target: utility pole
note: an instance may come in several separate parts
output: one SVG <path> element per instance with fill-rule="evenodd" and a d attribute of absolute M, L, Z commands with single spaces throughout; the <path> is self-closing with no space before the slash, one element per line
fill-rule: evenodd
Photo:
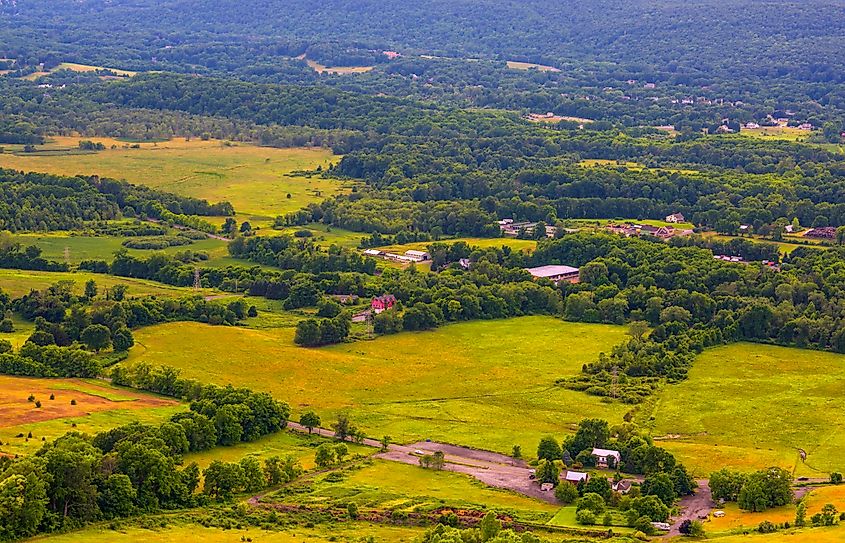
<path fill-rule="evenodd" d="M 194 289 L 198 291 L 201 287 L 201 281 L 199 268 L 195 267 L 194 272 Z"/>

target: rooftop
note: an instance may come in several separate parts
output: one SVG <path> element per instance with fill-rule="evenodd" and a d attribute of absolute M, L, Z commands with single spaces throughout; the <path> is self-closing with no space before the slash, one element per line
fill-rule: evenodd
<path fill-rule="evenodd" d="M 533 277 L 544 278 L 553 277 L 561 275 L 569 275 L 578 273 L 579 269 L 574 267 L 563 265 L 548 265 L 532 268 L 525 268 Z"/>

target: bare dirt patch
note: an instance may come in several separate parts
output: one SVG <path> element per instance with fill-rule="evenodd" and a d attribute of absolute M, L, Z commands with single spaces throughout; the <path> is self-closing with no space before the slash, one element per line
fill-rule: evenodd
<path fill-rule="evenodd" d="M 75 416 L 83 416 L 95 412 L 117 409 L 138 409 L 174 405 L 178 402 L 138 393 L 89 382 L 79 379 L 46 379 L 0 376 L 0 424 L 2 428 Z M 40 401 L 41 407 L 36 407 L 36 401 Z M 34 397 L 33 401 L 29 401 L 30 394 Z M 71 400 L 75 400 L 76 405 L 71 405 Z"/>

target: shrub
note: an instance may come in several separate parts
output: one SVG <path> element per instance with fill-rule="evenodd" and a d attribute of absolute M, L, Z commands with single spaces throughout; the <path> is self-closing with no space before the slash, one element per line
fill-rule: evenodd
<path fill-rule="evenodd" d="M 37 408 L 41 408 L 42 404 L 41 404 L 40 400 L 36 400 L 35 403 L 35 407 Z"/>
<path fill-rule="evenodd" d="M 843 481 L 843 476 L 841 473 L 837 472 L 833 472 L 831 473 L 830 474 L 830 480 L 831 484 L 835 484 L 837 485 L 842 483 Z"/>
<path fill-rule="evenodd" d="M 764 534 L 776 532 L 778 528 L 775 524 L 770 521 L 766 520 L 760 523 L 757 528 L 757 531 Z"/>
<path fill-rule="evenodd" d="M 568 482 L 563 482 L 557 486 L 555 490 L 555 498 L 563 504 L 567 505 L 572 503 L 578 499 L 578 490 L 576 486 Z"/>
<path fill-rule="evenodd" d="M 595 525 L 597 521 L 596 516 L 593 512 L 587 509 L 581 509 L 576 512 L 576 520 L 579 524 L 588 525 Z"/>

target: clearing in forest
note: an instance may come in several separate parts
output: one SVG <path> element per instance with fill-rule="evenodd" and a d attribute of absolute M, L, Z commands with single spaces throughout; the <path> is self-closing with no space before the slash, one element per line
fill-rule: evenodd
<path fill-rule="evenodd" d="M 625 329 L 619 326 L 573 323 L 540 316 L 501 320 L 458 323 L 427 332 L 411 332 L 317 349 L 300 348 L 293 344 L 293 328 L 258 330 L 239 327 L 213 327 L 197 323 L 170 323 L 137 330 L 128 364 L 139 361 L 182 368 L 184 376 L 219 384 L 231 383 L 272 392 L 276 398 L 289 402 L 297 415 L 307 409 L 314 409 L 330 424 L 333 415 L 347 410 L 354 421 L 373 436 L 390 435 L 398 442 L 408 443 L 426 438 L 509 453 L 513 444 L 521 444 L 525 451 L 532 450 L 544 433 L 563 434 L 585 416 L 619 421 L 630 406 L 602 402 L 600 398 L 553 386 L 555 379 L 578 373 L 582 364 L 596 360 L 601 351 L 607 351 L 625 339 Z"/>
<path fill-rule="evenodd" d="M 665 436 L 659 443 L 672 452 L 698 476 L 704 476 L 722 467 L 750 470 L 776 465 L 795 471 L 795 476 L 824 477 L 830 471 L 845 469 L 845 464 L 841 452 L 845 446 L 845 435 L 839 430 L 845 422 L 845 412 L 841 400 L 845 392 L 845 355 L 825 352 L 747 343 L 739 343 L 707 350 L 696 359 L 685 382 L 663 388 L 653 412 L 655 436 Z M 808 454 L 805 464 L 800 461 L 797 448 L 804 449 Z"/>
<path fill-rule="evenodd" d="M 46 379 L 6 376 L 0 376 L 0 454 L 25 454 L 38 449 L 44 440 L 49 441 L 71 430 L 94 433 L 134 421 L 148 422 L 162 421 L 183 407 L 176 401 L 132 390 L 113 387 L 104 382 L 80 379 Z M 40 402 L 40 407 L 36 407 L 36 401 Z"/>
<path fill-rule="evenodd" d="M 210 202 L 228 201 L 232 203 L 241 220 L 248 219 L 256 225 L 267 225 L 275 217 L 301 208 L 347 190 L 351 184 L 293 173 L 327 166 L 341 160 L 328 149 L 316 148 L 271 148 L 242 143 L 228 145 L 223 142 L 177 139 L 161 142 L 133 143 L 107 138 L 56 137 L 46 146 L 37 146 L 37 153 L 23 153 L 13 145 L 0 155 L 0 167 L 65 175 L 96 175 L 120 179 L 185 196 L 206 199 Z M 95 152 L 80 152 L 78 144 L 81 139 L 104 143 L 106 150 Z"/>
<path fill-rule="evenodd" d="M 536 70 L 542 72 L 560 72 L 560 69 L 552 66 L 532 63 L 515 61 L 507 61 L 507 66 L 509 69 L 522 70 Z"/>

